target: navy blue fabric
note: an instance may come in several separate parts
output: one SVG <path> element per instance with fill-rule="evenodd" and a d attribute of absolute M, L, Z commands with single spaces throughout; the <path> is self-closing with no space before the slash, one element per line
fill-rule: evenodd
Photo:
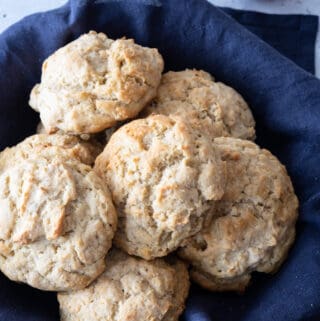
<path fill-rule="evenodd" d="M 220 8 L 226 13 L 234 18 L 238 22 L 276 49 L 281 53 L 309 72 L 314 73 L 315 69 L 315 43 L 318 27 L 318 17 L 310 15 L 284 15 L 266 14 L 254 12 L 230 9 L 231 8 Z"/>
<path fill-rule="evenodd" d="M 99 0 L 93 1 L 71 0 L 68 4 L 52 12 L 30 16 L 6 31 L 0 37 L 0 149 L 16 143 L 34 132 L 39 117 L 27 105 L 29 92 L 33 85 L 39 81 L 42 61 L 57 48 L 91 29 L 105 32 L 111 37 L 134 37 L 138 43 L 158 48 L 164 57 L 167 70 L 179 70 L 189 67 L 207 70 L 220 80 L 236 88 L 250 104 L 257 123 L 257 143 L 271 150 L 287 167 L 301 203 L 296 242 L 287 260 L 275 276 L 255 275 L 252 284 L 244 295 L 230 294 L 212 294 L 193 285 L 182 320 L 187 321 L 231 320 L 250 321 L 303 321 L 320 320 L 320 112 L 320 81 L 277 52 L 221 11 L 203 0 L 141 0 L 121 1 Z M 58 320 L 58 307 L 54 293 L 44 293 L 26 286 L 13 283 L 0 274 L 0 321 L 41 321 Z"/>

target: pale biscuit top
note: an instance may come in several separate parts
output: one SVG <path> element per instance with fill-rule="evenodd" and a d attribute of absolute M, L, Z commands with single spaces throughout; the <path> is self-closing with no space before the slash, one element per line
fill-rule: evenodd
<path fill-rule="evenodd" d="M 178 118 L 172 118 L 162 115 L 155 115 L 144 119 L 139 119 L 126 124 L 115 132 L 102 153 L 96 160 L 94 169 L 98 172 L 99 176 L 104 177 L 109 187 L 119 215 L 119 226 L 115 238 L 115 244 L 130 254 L 140 256 L 146 259 L 163 256 L 176 249 L 188 237 L 198 232 L 202 227 L 205 220 L 209 218 L 212 202 L 221 198 L 224 190 L 224 164 L 208 138 L 192 129 L 183 121 Z"/>
<path fill-rule="evenodd" d="M 230 290 L 242 291 L 247 286 L 252 271 L 267 272 L 275 272 L 286 256 L 295 236 L 295 224 L 298 212 L 298 201 L 284 166 L 268 151 L 260 148 L 252 142 L 231 138 L 219 138 L 214 141 L 227 164 L 227 185 L 222 200 L 216 203 L 215 213 L 219 217 L 214 219 L 209 227 L 198 234 L 189 241 L 188 245 L 179 251 L 179 255 L 187 260 L 193 265 L 192 278 L 206 288 L 217 291 Z"/>
<path fill-rule="evenodd" d="M 58 293 L 58 299 L 60 306 L 61 321 L 173 321 L 177 321 L 184 308 L 184 303 L 188 293 L 189 287 L 189 278 L 187 270 L 184 264 L 175 258 L 159 259 L 152 261 L 145 261 L 141 259 L 130 256 L 117 250 L 112 250 L 107 257 L 107 269 L 99 278 L 86 289 L 74 292 Z"/>
<path fill-rule="evenodd" d="M 176 72 L 170 71 L 163 75 L 156 97 L 150 105 L 143 111 L 143 115 L 149 115 L 152 113 L 168 115 L 179 115 L 189 120 L 193 126 L 207 131 L 212 137 L 229 136 L 245 139 L 253 140 L 255 137 L 255 122 L 248 106 L 240 94 L 230 87 L 220 82 L 214 82 L 214 79 L 206 72 L 199 70 L 187 70 Z"/>
<path fill-rule="evenodd" d="M 139 46 L 131 39 L 119 39 L 115 40 L 109 39 L 105 34 L 92 31 L 83 35 L 74 41 L 59 49 L 43 62 L 41 82 L 32 89 L 29 105 L 39 113 L 47 132 L 51 133 L 60 129 L 65 132 L 77 134 L 90 133 L 96 133 L 114 125 L 119 121 L 134 117 L 156 94 L 163 68 L 163 59 L 156 49 Z"/>
<path fill-rule="evenodd" d="M 48 134 L 37 134 L 27 138 L 12 148 L 7 148 L 0 153 L 0 172 L 9 166 L 24 159 L 36 158 L 40 155 L 50 160 L 52 158 L 58 155 L 67 159 L 75 159 L 80 161 L 85 164 L 90 165 L 94 163 L 96 157 L 101 151 L 101 146 L 98 144 L 84 141 L 75 136 L 55 134 L 50 135 Z"/>
<path fill-rule="evenodd" d="M 84 288 L 105 270 L 105 257 L 110 247 L 116 227 L 117 218 L 110 194 L 100 178 L 94 173 L 90 167 L 75 160 L 67 160 L 63 157 L 44 158 L 39 154 L 34 158 L 28 158 L 14 161 L 4 170 L 0 167 L 0 268 L 3 273 L 12 280 L 26 283 L 34 287 L 44 290 L 60 291 Z"/>

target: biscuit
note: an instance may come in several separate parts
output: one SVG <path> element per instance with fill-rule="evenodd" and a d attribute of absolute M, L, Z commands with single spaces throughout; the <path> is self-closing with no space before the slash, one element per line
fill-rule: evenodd
<path fill-rule="evenodd" d="M 276 271 L 286 257 L 288 251 L 294 240 L 295 234 L 295 225 L 298 213 L 298 201 L 295 195 L 291 181 L 284 166 L 268 151 L 260 148 L 252 142 L 233 138 L 216 138 L 215 143 L 227 165 L 227 182 L 224 196 L 213 208 L 215 216 L 210 226 L 205 229 L 189 240 L 186 246 L 179 250 L 179 255 L 192 264 L 191 278 L 202 286 L 213 291 L 224 291 L 228 290 L 243 291 L 248 284 L 253 271 L 272 273 Z"/>
<path fill-rule="evenodd" d="M 83 164 L 76 160 L 67 160 L 63 157 L 44 158 L 39 153 L 37 157 L 21 159 L 12 163 L 4 169 L 0 168 L 0 269 L 6 276 L 12 280 L 26 283 L 38 289 L 56 291 L 72 290 L 84 288 L 102 273 L 105 268 L 105 257 L 111 245 L 116 226 L 117 218 L 110 194 L 103 182 L 88 165 Z"/>
<path fill-rule="evenodd" d="M 249 107 L 240 94 L 230 87 L 220 82 L 214 82 L 214 79 L 206 72 L 199 70 L 187 70 L 176 72 L 170 71 L 163 75 L 157 96 L 149 106 L 142 112 L 142 116 L 151 114 L 178 115 L 187 119 L 193 127 L 205 128 L 212 137 L 229 136 L 238 138 L 254 140 L 255 136 L 255 122 Z"/>
<path fill-rule="evenodd" d="M 222 197 L 224 189 L 224 164 L 208 138 L 200 133 L 193 130 L 183 121 L 178 118 L 172 118 L 162 115 L 155 115 L 147 118 L 135 120 L 123 126 L 114 133 L 102 153 L 97 157 L 94 168 L 99 175 L 104 178 L 109 187 L 118 213 L 119 223 L 115 238 L 114 244 L 130 254 L 139 256 L 147 260 L 165 255 L 179 247 L 185 239 L 200 231 L 205 221 L 210 218 L 210 209 L 214 201 Z"/>
<path fill-rule="evenodd" d="M 86 289 L 74 292 L 66 292 L 58 294 L 58 299 L 60 306 L 61 321 L 98 321 L 102 320 L 107 321 L 140 321 L 144 320 L 161 321 L 177 321 L 184 308 L 184 303 L 189 290 L 189 277 L 185 264 L 175 258 L 159 259 L 152 261 L 145 261 L 141 259 L 130 256 L 117 250 L 112 250 L 107 257 L 107 269 L 99 278 Z"/>
<path fill-rule="evenodd" d="M 101 144 L 84 141 L 75 136 L 56 134 L 48 135 L 50 134 L 37 134 L 27 138 L 17 145 L 11 148 L 7 148 L 0 153 L 0 172 L 9 166 L 12 166 L 12 163 L 21 161 L 23 159 L 36 158 L 39 154 L 43 157 L 50 159 L 58 155 L 67 159 L 75 159 L 80 161 L 85 164 L 90 165 L 94 163 L 96 157 L 102 150 Z"/>
<path fill-rule="evenodd" d="M 74 41 L 59 49 L 44 61 L 42 68 L 41 83 L 36 85 L 32 90 L 29 103 L 32 108 L 40 113 L 40 117 L 47 132 L 52 133 L 60 129 L 67 133 L 76 134 L 83 134 L 96 133 L 114 125 L 119 121 L 134 117 L 155 95 L 160 81 L 163 68 L 163 60 L 157 49 L 153 49 L 136 45 L 132 39 L 119 39 L 115 40 L 109 39 L 105 34 L 92 31 L 83 35 Z"/>

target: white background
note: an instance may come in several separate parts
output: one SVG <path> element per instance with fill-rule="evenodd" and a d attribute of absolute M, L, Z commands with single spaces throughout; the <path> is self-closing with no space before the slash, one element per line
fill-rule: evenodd
<path fill-rule="evenodd" d="M 208 0 L 212 3 L 221 6 L 271 13 L 295 13 L 320 15 L 320 0 Z M 64 4 L 67 0 L 0 0 L 0 32 L 1 32 L 13 23 L 25 16 L 35 12 L 49 10 L 60 6 Z M 316 49 L 316 64 L 317 76 L 320 77 L 320 38 L 318 33 L 318 37 Z"/>

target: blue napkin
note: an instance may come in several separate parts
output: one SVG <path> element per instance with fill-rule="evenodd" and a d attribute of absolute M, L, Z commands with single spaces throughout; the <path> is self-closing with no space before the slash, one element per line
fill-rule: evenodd
<path fill-rule="evenodd" d="M 310 15 L 286 15 L 266 14 L 254 12 L 230 9 L 231 8 L 220 8 L 226 13 L 232 17 L 252 32 L 276 49 L 281 53 L 309 72 L 314 73 L 315 69 L 315 44 L 318 27 L 318 17 Z"/>
<path fill-rule="evenodd" d="M 34 84 L 39 81 L 42 61 L 54 50 L 91 29 L 105 32 L 111 37 L 133 37 L 141 44 L 159 48 L 166 62 L 166 69 L 179 70 L 192 67 L 206 70 L 220 80 L 237 89 L 251 105 L 257 124 L 257 143 L 269 149 L 286 165 L 301 203 L 296 242 L 287 260 L 275 276 L 256 274 L 252 284 L 244 295 L 230 294 L 213 294 L 193 285 L 182 320 L 189 321 L 229 320 L 252 321 L 303 321 L 320 320 L 320 128 L 320 81 L 280 54 L 220 10 L 202 0 L 132 0 L 128 1 L 114 0 L 72 0 L 63 7 L 54 11 L 30 16 L 10 28 L 0 36 L 0 149 L 16 143 L 34 131 L 39 118 L 27 105 L 29 92 Z M 58 307 L 54 293 L 45 293 L 10 281 L 0 274 L 0 321 L 40 321 L 58 320 Z M 302 41 L 305 25 L 301 31 L 290 32 L 291 37 L 278 39 L 278 43 L 287 43 L 283 48 L 293 48 L 292 42 Z M 309 55 L 311 50 L 307 43 Z"/>

